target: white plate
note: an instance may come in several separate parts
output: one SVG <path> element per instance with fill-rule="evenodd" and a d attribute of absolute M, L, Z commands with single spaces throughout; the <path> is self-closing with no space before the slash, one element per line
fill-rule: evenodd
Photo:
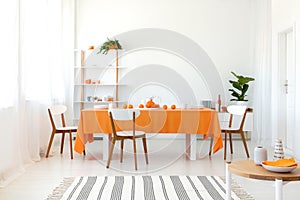
<path fill-rule="evenodd" d="M 107 109 L 108 107 L 108 105 L 94 105 L 94 108 L 97 109 Z"/>
<path fill-rule="evenodd" d="M 297 166 L 285 167 L 278 167 L 274 166 L 266 165 L 262 163 L 262 165 L 266 170 L 274 172 L 281 172 L 283 173 L 290 172 L 296 168 L 297 168 Z"/>

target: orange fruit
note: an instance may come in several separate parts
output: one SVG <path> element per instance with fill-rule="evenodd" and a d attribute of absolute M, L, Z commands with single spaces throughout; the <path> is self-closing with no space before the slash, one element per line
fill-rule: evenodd
<path fill-rule="evenodd" d="M 133 107 L 132 103 L 131 105 L 130 103 L 128 106 L 128 109 L 132 109 Z"/>
<path fill-rule="evenodd" d="M 139 108 L 144 108 L 144 105 L 143 104 L 139 104 Z"/>
<path fill-rule="evenodd" d="M 127 108 L 127 104 L 123 104 L 122 108 L 123 106 L 123 109 L 126 109 Z"/>
<path fill-rule="evenodd" d="M 176 109 L 176 105 L 172 104 L 171 107 L 171 109 Z"/>
<path fill-rule="evenodd" d="M 167 105 L 163 105 L 163 109 L 166 110 L 167 110 L 168 106 Z"/>

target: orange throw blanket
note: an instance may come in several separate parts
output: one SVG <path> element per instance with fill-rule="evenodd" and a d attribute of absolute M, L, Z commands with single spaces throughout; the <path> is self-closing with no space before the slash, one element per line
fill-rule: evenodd
<path fill-rule="evenodd" d="M 288 167 L 297 166 L 297 162 L 295 162 L 294 158 L 290 158 L 288 159 L 281 159 L 274 161 L 263 161 L 262 163 L 265 165 L 273 166 L 282 167 Z"/>

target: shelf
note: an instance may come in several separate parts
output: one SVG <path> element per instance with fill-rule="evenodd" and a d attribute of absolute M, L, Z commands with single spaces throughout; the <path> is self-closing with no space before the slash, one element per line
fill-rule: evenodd
<path fill-rule="evenodd" d="M 128 101 L 99 101 L 95 102 L 85 101 L 75 101 L 72 103 L 78 103 L 93 104 L 102 104 L 117 103 L 123 103 Z"/>
<path fill-rule="evenodd" d="M 82 109 L 94 107 L 94 105 L 105 105 L 112 104 L 117 106 L 128 102 L 126 101 L 119 101 L 118 92 L 118 88 L 122 86 L 126 86 L 126 84 L 119 84 L 119 73 L 125 73 L 127 66 L 119 65 L 118 54 L 114 54 L 110 55 L 117 59 L 112 63 L 106 62 L 101 62 L 89 63 L 88 66 L 85 61 L 86 55 L 84 50 L 76 49 L 74 50 L 73 69 L 74 82 L 73 85 L 74 93 L 73 97 L 74 115 L 73 117 L 78 118 Z M 114 92 L 116 94 L 112 96 L 115 101 L 93 101 L 95 95 L 103 97 Z M 93 97 L 90 102 L 90 97 Z M 88 52 L 89 55 L 92 52 Z M 106 100 L 106 98 L 102 98 Z M 97 91 L 97 93 L 94 92 Z"/>
<path fill-rule="evenodd" d="M 125 86 L 125 84 L 118 84 L 110 83 L 112 84 L 109 83 L 107 84 L 75 84 L 75 86 L 117 86 L 115 85 L 121 86 Z"/>
<path fill-rule="evenodd" d="M 113 69 L 113 70 L 117 68 L 114 66 L 81 66 L 83 67 L 76 65 L 78 66 L 74 66 L 75 69 L 87 69 L 85 70 L 91 69 L 95 69 L 99 70 L 102 69 L 100 70 L 107 69 Z M 118 66 L 118 69 L 125 69 L 129 67 L 123 66 Z"/>

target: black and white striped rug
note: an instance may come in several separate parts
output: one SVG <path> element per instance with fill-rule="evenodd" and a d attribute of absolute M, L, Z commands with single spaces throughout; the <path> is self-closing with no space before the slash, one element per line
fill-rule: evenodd
<path fill-rule="evenodd" d="M 73 199 L 80 200 L 88 200 L 86 199 L 94 200 L 98 199 L 105 200 L 194 200 L 198 199 L 209 200 L 209 199 L 220 200 L 225 199 L 225 183 L 220 177 L 216 176 L 102 176 L 83 176 L 85 177 L 66 178 L 62 184 L 54 190 L 53 194 L 47 199 L 63 199 L 69 200 Z M 235 184 L 232 187 L 232 200 L 243 199 L 254 199 L 240 187 Z"/>

